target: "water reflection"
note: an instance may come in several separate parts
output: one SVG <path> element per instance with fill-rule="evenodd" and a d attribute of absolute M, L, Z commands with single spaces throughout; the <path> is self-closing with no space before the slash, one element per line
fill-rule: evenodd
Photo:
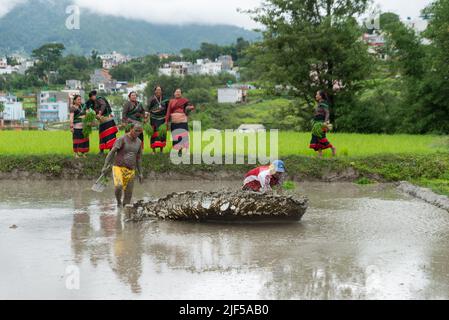
<path fill-rule="evenodd" d="M 22 229 L 36 225 L 33 219 L 40 217 L 39 223 L 60 230 L 68 230 L 68 248 L 62 243 L 38 238 L 32 234 L 35 244 L 44 250 L 58 246 L 54 254 L 56 260 L 47 261 L 38 254 L 28 257 L 36 264 L 52 269 L 51 263 L 58 260 L 78 265 L 83 275 L 98 277 L 101 281 L 84 283 L 85 289 L 76 298 L 88 297 L 95 291 L 95 297 L 108 298 L 113 290 L 121 297 L 137 297 L 157 299 L 235 298 L 288 299 L 411 299 L 430 298 L 449 299 L 449 260 L 447 253 L 449 242 L 449 214 L 397 193 L 393 187 L 384 185 L 361 187 L 350 184 L 340 185 L 316 184 L 302 185 L 298 193 L 310 195 L 312 205 L 301 223 L 276 225 L 224 224 L 204 224 L 152 221 L 141 223 L 123 224 L 120 210 L 114 206 L 112 192 L 98 195 L 88 191 L 89 183 L 77 183 L 53 188 L 55 195 L 50 198 L 48 185 L 14 187 L 0 195 L 0 220 L 16 207 L 31 208 L 18 199 L 20 194 L 28 194 L 27 201 L 38 203 L 30 215 L 24 214 L 22 222 L 17 222 Z M 137 197 L 159 196 L 175 189 L 215 189 L 216 183 L 198 182 L 197 186 L 187 182 L 178 184 L 160 182 L 156 186 L 148 184 L 138 192 Z M 70 211 L 67 229 L 64 222 L 42 213 L 49 207 L 58 208 L 63 207 Z M 11 235 L 5 236 L 0 232 L 0 240 L 5 243 L 11 240 Z M 37 294 L 44 289 L 35 287 Z M 55 286 L 49 278 L 48 286 Z"/>

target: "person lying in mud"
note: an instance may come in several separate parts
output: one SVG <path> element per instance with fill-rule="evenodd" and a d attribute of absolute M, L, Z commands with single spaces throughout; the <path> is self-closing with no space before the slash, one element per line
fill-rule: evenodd
<path fill-rule="evenodd" d="M 286 168 L 284 162 L 279 160 L 275 160 L 270 166 L 263 166 L 252 170 L 246 174 L 242 191 L 267 192 L 271 192 L 274 187 L 281 186 Z"/>
<path fill-rule="evenodd" d="M 112 171 L 115 188 L 115 194 L 118 206 L 125 206 L 131 203 L 134 186 L 134 181 L 137 173 L 140 182 L 142 183 L 143 179 L 142 162 L 142 141 L 138 138 L 143 132 L 143 127 L 139 124 L 130 124 L 130 131 L 117 140 L 113 148 L 106 158 L 104 166 L 102 170 L 102 174 L 106 174 L 110 167 L 114 163 Z M 124 198 L 122 202 L 123 192 L 124 194 Z"/>

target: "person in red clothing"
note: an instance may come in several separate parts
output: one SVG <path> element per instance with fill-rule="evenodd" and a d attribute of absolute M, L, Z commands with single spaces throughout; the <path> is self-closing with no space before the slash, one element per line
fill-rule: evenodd
<path fill-rule="evenodd" d="M 170 128 L 172 133 L 173 143 L 173 149 L 178 151 L 178 153 L 181 157 L 184 149 L 187 153 L 190 147 L 189 138 L 188 116 L 195 108 L 188 99 L 182 97 L 182 89 L 177 89 L 174 94 L 174 98 L 170 100 L 166 116 L 166 120 L 167 128 L 169 123 L 171 124 Z"/>
<path fill-rule="evenodd" d="M 286 171 L 285 165 L 283 161 L 276 160 L 269 166 L 263 166 L 252 170 L 246 174 L 244 182 L 243 190 L 246 191 L 263 192 L 267 192 L 271 191 L 273 187 L 281 185 L 282 183 L 283 176 Z"/>

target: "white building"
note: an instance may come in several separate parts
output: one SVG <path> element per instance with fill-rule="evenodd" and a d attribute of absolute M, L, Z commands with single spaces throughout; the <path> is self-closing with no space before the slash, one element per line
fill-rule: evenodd
<path fill-rule="evenodd" d="M 84 97 L 84 90 L 63 90 L 61 91 L 42 91 L 38 96 L 38 103 L 37 112 L 38 120 L 44 122 L 63 122 L 68 120 L 69 111 L 68 108 L 69 96 L 73 97 L 76 93 Z"/>
<path fill-rule="evenodd" d="M 266 129 L 264 125 L 260 124 L 243 124 L 238 128 L 238 132 L 245 133 L 255 133 L 263 131 L 266 131 Z"/>
<path fill-rule="evenodd" d="M 20 65 L 16 66 L 17 68 L 17 72 L 20 74 L 24 75 L 28 69 L 32 68 L 34 65 L 34 61 L 30 60 L 29 60 L 21 63 Z"/>
<path fill-rule="evenodd" d="M 162 67 L 164 68 L 159 68 L 159 76 L 171 76 L 172 74 L 172 69 L 168 67 Z"/>
<path fill-rule="evenodd" d="M 67 101 L 69 96 L 72 97 L 73 97 L 76 95 L 80 95 L 84 101 L 85 92 L 84 90 L 72 89 L 65 89 L 67 90 L 62 90 L 60 94 L 58 94 L 58 96 L 56 100 L 56 102 L 65 102 Z M 51 101 L 46 101 L 49 102 L 53 102 Z"/>
<path fill-rule="evenodd" d="M 223 70 L 222 66 L 223 66 L 221 62 L 208 62 L 202 65 L 201 74 L 203 75 L 207 75 L 216 76 L 220 74 Z"/>
<path fill-rule="evenodd" d="M 81 91 L 77 90 L 65 90 L 63 91 L 41 91 L 38 97 L 38 104 L 49 103 L 63 102 L 67 102 L 69 98 L 69 93 L 75 93 L 77 94 Z"/>
<path fill-rule="evenodd" d="M 1 68 L 5 68 L 9 65 L 7 63 L 7 58 L 5 57 L 0 57 L 0 70 Z"/>
<path fill-rule="evenodd" d="M 234 67 L 234 62 L 232 56 L 228 55 L 223 55 L 218 57 L 217 62 L 220 62 L 222 65 L 222 69 L 228 71 L 232 70 Z"/>
<path fill-rule="evenodd" d="M 38 117 L 39 121 L 46 122 L 63 122 L 68 120 L 69 118 L 68 106 L 68 102 L 58 101 L 60 102 L 51 102 L 43 103 L 38 106 Z"/>
<path fill-rule="evenodd" d="M 66 80 L 66 89 L 73 90 L 81 90 L 82 88 L 82 82 L 80 80 L 76 80 L 74 79 L 72 80 Z"/>
<path fill-rule="evenodd" d="M 5 109 L 3 113 L 3 119 L 6 121 L 21 121 L 25 120 L 25 111 L 23 110 L 23 106 L 21 102 L 5 102 L 4 105 Z"/>
<path fill-rule="evenodd" d="M 17 72 L 18 72 L 18 68 L 10 66 L 8 66 L 4 68 L 0 68 L 0 75 L 11 74 Z"/>
<path fill-rule="evenodd" d="M 243 101 L 244 94 L 244 90 L 240 88 L 219 88 L 218 91 L 218 103 L 233 103 L 231 104 L 238 103 L 242 103 Z"/>
<path fill-rule="evenodd" d="M 114 52 L 106 54 L 99 55 L 100 59 L 101 59 L 103 64 L 103 68 L 108 70 L 113 68 L 114 67 L 127 62 L 130 61 L 131 57 L 123 55 L 114 51 Z"/>
<path fill-rule="evenodd" d="M 187 74 L 192 75 L 207 75 L 216 76 L 220 74 L 223 70 L 223 63 L 221 62 L 211 62 L 210 60 L 206 59 L 198 59 L 195 64 L 191 64 L 187 66 Z"/>
<path fill-rule="evenodd" d="M 7 103 L 14 103 L 18 101 L 16 96 L 13 95 L 9 93 L 6 95 L 0 95 L 0 102 Z"/>
<path fill-rule="evenodd" d="M 188 74 L 188 69 L 192 66 L 192 62 L 186 62 L 182 61 L 180 62 L 172 62 L 169 64 L 165 64 L 162 69 L 161 67 L 159 70 L 159 75 L 174 76 L 183 76 L 187 74 Z"/>

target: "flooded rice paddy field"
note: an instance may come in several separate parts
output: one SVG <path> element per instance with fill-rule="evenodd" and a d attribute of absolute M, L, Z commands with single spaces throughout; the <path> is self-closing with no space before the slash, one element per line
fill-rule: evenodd
<path fill-rule="evenodd" d="M 362 299 L 449 299 L 449 213 L 398 192 L 393 185 L 358 186 L 353 184 L 335 184 L 305 183 L 296 192 L 311 198 L 310 208 L 300 223 L 282 224 L 205 224 L 153 221 L 136 224 L 122 224 L 120 209 L 115 208 L 112 188 L 99 195 L 90 191 L 91 184 L 87 182 L 32 182 L 0 181 L 0 299 Z M 135 199 L 160 197 L 175 191 L 202 189 L 206 191 L 239 187 L 241 182 L 172 181 L 168 182 L 158 181 L 136 186 Z M 79 290 L 74 284 L 79 273 Z"/>

